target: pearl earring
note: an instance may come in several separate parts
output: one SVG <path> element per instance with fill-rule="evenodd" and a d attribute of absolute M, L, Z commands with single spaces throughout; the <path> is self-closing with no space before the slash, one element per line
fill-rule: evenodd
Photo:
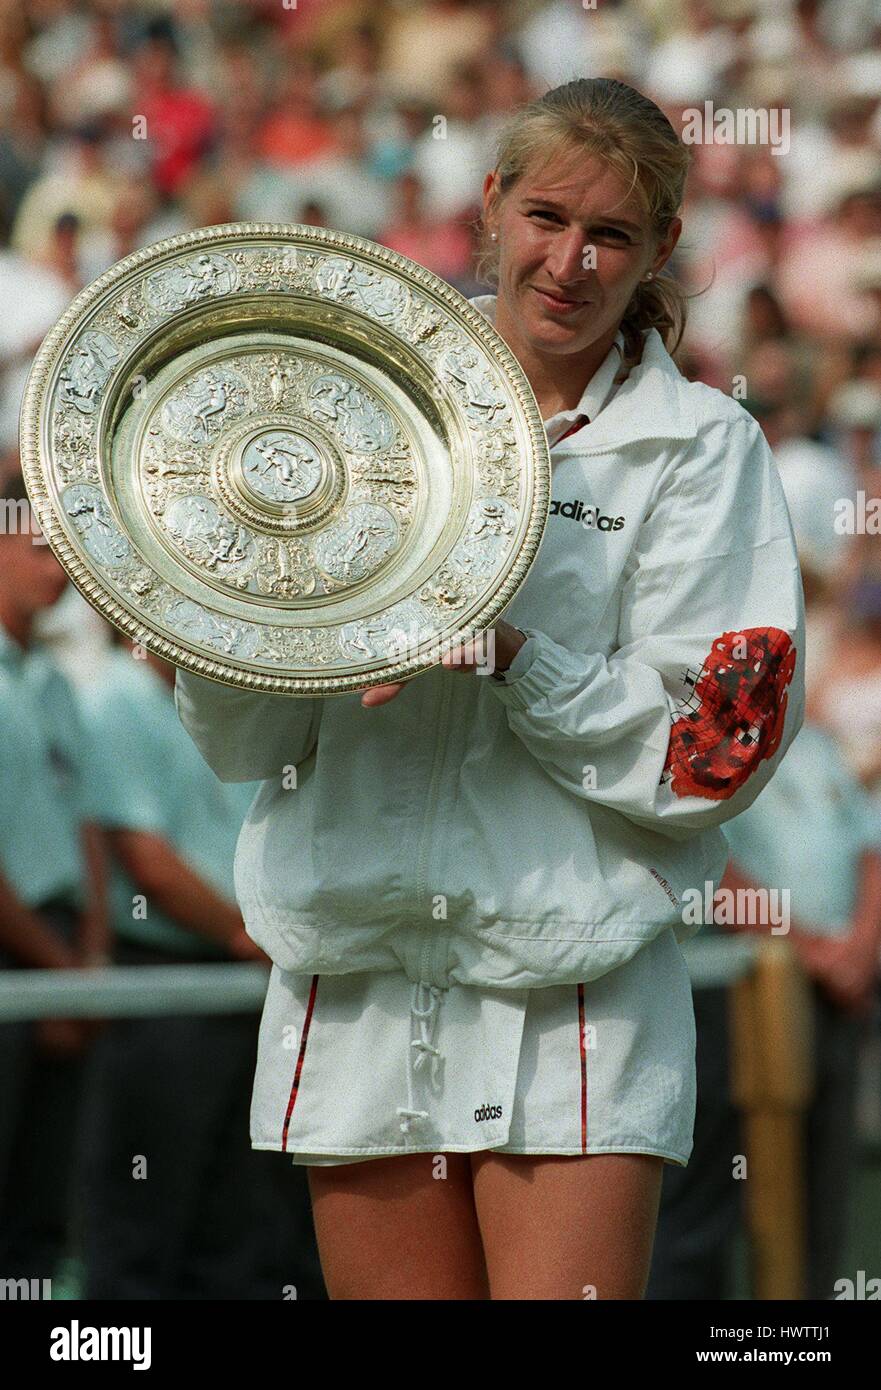
<path fill-rule="evenodd" d="M 649 272 L 646 277 L 645 276 L 646 281 L 653 279 L 654 275 L 654 272 Z"/>
<path fill-rule="evenodd" d="M 491 235 L 491 240 L 495 242 L 498 238 L 496 232 L 492 232 Z"/>

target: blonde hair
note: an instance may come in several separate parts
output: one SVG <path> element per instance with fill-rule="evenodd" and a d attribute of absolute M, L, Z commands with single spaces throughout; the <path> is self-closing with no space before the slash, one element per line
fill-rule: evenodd
<path fill-rule="evenodd" d="M 691 154 L 659 107 L 637 90 L 611 77 L 571 80 L 522 107 L 504 127 L 499 142 L 495 168 L 501 197 L 530 169 L 544 167 L 562 151 L 576 165 L 588 157 L 600 157 L 636 189 L 654 235 L 663 238 L 681 205 Z M 672 354 L 681 342 L 687 315 L 685 290 L 670 275 L 639 283 L 621 320 L 624 348 L 619 380 L 641 359 L 644 330 L 656 328 Z M 483 220 L 479 222 L 477 274 L 489 284 L 497 283 L 499 246 L 490 240 Z"/>

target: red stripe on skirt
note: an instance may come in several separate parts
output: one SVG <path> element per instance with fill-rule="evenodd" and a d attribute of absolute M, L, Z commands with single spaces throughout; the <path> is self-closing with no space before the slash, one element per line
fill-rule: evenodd
<path fill-rule="evenodd" d="M 577 985 L 578 995 L 580 1068 L 581 1076 L 581 1146 L 583 1154 L 587 1152 L 587 1078 L 586 1053 L 584 1032 L 585 1026 L 584 995 L 584 986 L 582 982 Z"/>
<path fill-rule="evenodd" d="M 282 1152 L 286 1151 L 289 1126 L 295 1103 L 297 1098 L 309 1031 L 315 1000 L 319 975 L 313 976 L 294 1076 L 283 1127 L 282 1140 Z"/>

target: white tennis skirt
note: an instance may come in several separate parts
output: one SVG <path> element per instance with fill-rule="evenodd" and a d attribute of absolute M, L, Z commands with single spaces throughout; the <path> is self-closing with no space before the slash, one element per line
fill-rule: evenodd
<path fill-rule="evenodd" d="M 685 1167 L 692 1149 L 696 1096 L 694 1015 L 688 971 L 678 942 L 668 928 L 625 964 L 588 983 L 519 990 L 494 990 L 455 984 L 447 989 L 411 983 L 403 972 L 308 976 L 273 967 L 262 1017 L 251 1111 L 251 1147 L 290 1153 L 294 1164 L 329 1165 L 409 1153 L 494 1151 L 517 1154 L 647 1153 Z"/>

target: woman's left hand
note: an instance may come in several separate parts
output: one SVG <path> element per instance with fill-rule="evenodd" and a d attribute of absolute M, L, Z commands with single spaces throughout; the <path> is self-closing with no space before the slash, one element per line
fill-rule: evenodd
<path fill-rule="evenodd" d="M 473 673 L 479 666 L 488 665 L 490 670 L 505 671 L 527 638 L 520 630 L 500 619 L 492 628 L 465 643 L 451 649 L 442 659 L 444 669 L 457 672 Z M 407 682 L 397 682 L 370 687 L 362 696 L 361 704 L 366 708 L 386 703 L 397 696 Z"/>

